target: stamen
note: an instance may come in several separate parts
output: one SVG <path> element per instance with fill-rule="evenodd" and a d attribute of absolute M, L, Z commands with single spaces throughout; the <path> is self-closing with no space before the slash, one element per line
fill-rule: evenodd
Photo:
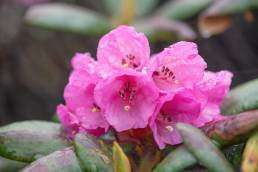
<path fill-rule="evenodd" d="M 130 105 L 125 105 L 124 108 L 124 110 L 128 112 L 130 109 L 131 108 Z"/>
<path fill-rule="evenodd" d="M 172 132 L 174 130 L 172 126 L 166 126 L 165 128 L 168 132 Z"/>
<path fill-rule="evenodd" d="M 91 110 L 91 112 L 95 113 L 96 112 L 100 112 L 100 109 L 97 105 L 93 104 L 93 106 Z"/>
<path fill-rule="evenodd" d="M 127 54 L 123 59 L 122 57 L 121 65 L 122 63 L 122 67 L 126 68 L 130 68 L 128 67 L 133 68 L 137 68 L 139 65 L 136 60 L 135 56 L 131 54 Z"/>
<path fill-rule="evenodd" d="M 153 76 L 156 77 L 157 77 L 162 80 L 164 80 L 172 84 L 174 84 L 178 85 L 180 83 L 179 80 L 177 80 L 175 75 L 172 70 L 169 67 L 163 66 L 162 65 L 160 69 L 159 67 L 159 70 L 153 72 Z"/>
<path fill-rule="evenodd" d="M 127 63 L 125 63 L 121 65 L 125 68 L 128 68 L 129 66 L 129 64 Z"/>

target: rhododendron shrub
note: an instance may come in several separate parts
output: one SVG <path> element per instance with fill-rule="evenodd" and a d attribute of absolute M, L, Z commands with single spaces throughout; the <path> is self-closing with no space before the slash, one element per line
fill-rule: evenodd
<path fill-rule="evenodd" d="M 223 172 L 234 172 L 234 167 L 239 167 L 242 152 L 243 151 L 241 172 L 257 171 L 258 155 L 258 136 L 257 130 L 258 122 L 258 78 L 235 88 L 227 95 L 231 83 L 232 73 L 228 71 L 211 72 L 206 70 L 207 65 L 198 52 L 196 43 L 183 41 L 172 44 L 159 53 L 151 55 L 148 41 L 144 34 L 137 32 L 133 27 L 125 26 L 120 26 L 100 38 L 96 58 L 91 57 L 90 53 L 76 53 L 71 62 L 72 70 L 67 84 L 64 89 L 64 103 L 57 106 L 56 112 L 60 121 L 42 121 L 38 120 L 18 122 L 0 127 L 0 171 L 17 171 L 26 172 L 38 171 L 51 172 L 61 171 L 78 172 L 164 172 L 172 171 L 179 172 L 198 163 L 210 171 Z M 197 170 L 202 171 L 198 165 Z"/>
<path fill-rule="evenodd" d="M 88 133 L 97 136 L 99 136 L 111 130 L 115 131 L 119 136 L 119 133 L 137 129 L 150 129 L 153 137 L 160 149 L 164 149 L 166 144 L 174 145 L 183 142 L 175 126 L 179 122 L 186 123 L 196 127 L 201 127 L 208 123 L 214 122 L 223 119 L 220 112 L 220 106 L 230 87 L 232 75 L 229 71 L 211 72 L 205 70 L 207 66 L 203 58 L 199 55 L 197 45 L 192 42 L 181 41 L 171 45 L 159 53 L 151 56 L 149 44 L 147 39 L 143 33 L 138 33 L 133 27 L 125 26 L 119 26 L 101 38 L 98 45 L 96 62 L 88 53 L 82 54 L 78 53 L 73 57 L 72 62 L 73 71 L 65 88 L 64 93 L 65 105 L 59 105 L 57 108 L 57 113 L 64 128 L 71 138 L 77 133 Z"/>

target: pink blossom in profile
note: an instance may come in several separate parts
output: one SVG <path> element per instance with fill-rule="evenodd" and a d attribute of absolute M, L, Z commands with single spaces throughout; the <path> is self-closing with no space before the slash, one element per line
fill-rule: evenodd
<path fill-rule="evenodd" d="M 66 133 L 67 133 L 69 138 L 73 138 L 75 135 L 76 134 L 80 132 L 81 133 L 88 133 L 96 136 L 100 136 L 105 133 L 105 129 L 100 127 L 99 127 L 95 129 L 87 129 L 82 126 L 79 118 L 74 114 L 65 106 L 61 104 L 57 106 L 57 113 L 59 117 L 61 123 Z"/>
<path fill-rule="evenodd" d="M 77 54 L 72 60 L 72 65 L 74 69 L 69 79 L 69 83 L 66 86 L 64 92 L 64 97 L 66 105 L 66 111 L 62 106 L 61 110 L 57 111 L 58 115 L 60 119 L 65 124 L 63 125 L 68 131 L 70 130 L 67 121 L 72 121 L 66 119 L 76 119 L 79 126 L 78 131 L 83 132 L 84 131 L 93 134 L 99 135 L 101 133 L 98 131 L 103 131 L 103 133 L 108 130 L 109 126 L 103 114 L 103 110 L 99 107 L 94 98 L 94 89 L 96 85 L 101 79 L 98 75 L 95 74 L 94 69 L 95 62 L 86 54 Z"/>
<path fill-rule="evenodd" d="M 206 63 L 198 53 L 197 45 L 192 42 L 188 42 L 182 41 L 172 45 L 165 49 L 160 53 L 154 56 L 149 65 L 150 70 L 150 74 L 152 77 L 155 83 L 160 90 L 164 92 L 170 92 L 175 90 L 181 87 L 193 87 L 194 83 L 202 80 L 204 74 L 204 70 L 206 67 Z"/>
<path fill-rule="evenodd" d="M 71 138 L 77 133 L 78 133 L 80 126 L 79 128 L 79 123 L 80 123 L 78 119 L 74 114 L 69 111 L 67 107 L 61 104 L 57 106 L 57 113 L 61 123 L 64 129 L 70 138 Z"/>
<path fill-rule="evenodd" d="M 205 71 L 205 75 L 202 81 L 197 84 L 195 89 L 199 91 L 199 95 L 201 94 L 206 96 L 206 102 L 200 115 L 199 118 L 194 121 L 194 125 L 198 127 L 204 126 L 206 123 L 213 122 L 220 120 L 224 118 L 221 114 L 220 110 L 220 106 L 225 97 L 228 93 L 230 88 L 232 77 L 233 76 L 231 72 L 227 71 L 213 72 L 208 72 L 210 71 L 206 72 Z"/>
<path fill-rule="evenodd" d="M 95 99 L 99 106 L 105 110 L 104 114 L 109 124 L 118 132 L 127 130 L 132 129 L 142 128 L 146 127 L 156 105 L 159 94 L 157 89 L 152 81 L 145 75 L 141 73 L 129 70 L 117 73 L 102 81 L 98 83 L 95 89 Z"/>
<path fill-rule="evenodd" d="M 150 49 L 148 41 L 144 34 L 136 32 L 134 28 L 129 26 L 119 26 L 113 30 L 102 37 L 99 42 L 97 52 L 97 58 L 100 65 L 108 72 L 115 70 L 133 69 L 139 71 L 146 65 L 149 59 L 150 53 Z"/>
<path fill-rule="evenodd" d="M 175 127 L 176 123 L 181 122 L 188 123 L 190 124 L 199 117 L 201 111 L 201 107 L 202 103 L 194 94 L 191 90 L 186 89 L 182 89 L 176 93 L 171 93 L 166 95 L 161 98 L 152 117 L 150 122 L 150 126 L 152 130 L 154 138 L 160 149 L 164 148 L 166 144 L 174 145 L 175 144 L 181 143 L 181 138 Z"/>
<path fill-rule="evenodd" d="M 196 127 L 201 127 L 208 123 L 213 122 L 220 120 L 224 118 L 220 112 L 220 105 L 223 99 L 226 95 L 228 93 L 231 82 L 232 74 L 227 71 L 222 71 L 217 73 L 206 72 L 204 78 L 199 82 L 195 84 L 193 88 L 189 89 L 183 88 L 179 89 L 176 93 L 170 93 L 160 99 L 160 101 L 151 119 L 150 124 L 151 130 L 152 128 L 154 138 L 158 145 L 160 149 L 164 148 L 166 144 L 172 145 L 181 143 L 181 138 L 175 127 L 176 123 L 181 122 L 190 124 Z"/>

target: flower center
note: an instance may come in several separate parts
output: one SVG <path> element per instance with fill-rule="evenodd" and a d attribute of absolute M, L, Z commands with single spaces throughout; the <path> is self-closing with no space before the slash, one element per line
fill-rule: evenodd
<path fill-rule="evenodd" d="M 100 110 L 100 106 L 99 108 L 94 102 L 91 110 L 91 112 L 95 113 L 96 112 L 100 112 L 101 108 Z"/>
<path fill-rule="evenodd" d="M 174 128 L 172 126 L 172 120 L 170 116 L 164 113 L 164 111 L 160 111 L 160 114 L 158 116 L 157 120 L 158 120 L 165 124 L 165 129 L 169 132 L 173 132 Z"/>
<path fill-rule="evenodd" d="M 163 66 L 158 70 L 154 71 L 153 74 L 154 77 L 158 77 L 159 79 L 164 80 L 168 82 L 174 83 L 175 84 L 179 84 L 179 80 L 177 80 L 173 72 L 169 67 Z"/>
<path fill-rule="evenodd" d="M 124 59 L 123 57 L 121 63 L 124 68 L 133 68 L 133 69 L 138 67 L 139 65 L 136 61 L 136 60 L 135 56 L 134 56 L 130 54 L 128 54 Z"/>
<path fill-rule="evenodd" d="M 121 99 L 122 99 L 125 104 L 124 109 L 125 111 L 129 111 L 131 108 L 132 101 L 135 99 L 136 93 L 136 88 L 132 87 L 131 83 L 130 82 L 126 82 L 122 88 L 119 92 L 119 95 Z"/>

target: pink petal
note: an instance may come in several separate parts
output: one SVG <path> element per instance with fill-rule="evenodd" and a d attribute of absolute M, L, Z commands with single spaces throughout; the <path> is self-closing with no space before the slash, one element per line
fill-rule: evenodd
<path fill-rule="evenodd" d="M 194 84 L 202 79 L 204 74 L 204 70 L 206 67 L 206 63 L 198 53 L 197 46 L 194 42 L 186 42 L 182 41 L 174 44 L 167 48 L 166 48 L 160 53 L 154 56 L 154 60 L 152 60 L 150 65 L 152 69 L 150 70 L 154 81 L 159 88 L 163 91 L 172 91 L 180 87 L 193 87 Z"/>
<path fill-rule="evenodd" d="M 212 122 L 223 119 L 223 116 L 220 115 L 220 105 L 224 98 L 227 94 L 229 90 L 231 82 L 232 74 L 231 72 L 225 71 L 221 71 L 216 73 L 210 72 L 206 72 L 205 75 L 204 79 L 198 84 L 197 83 L 196 90 L 197 90 L 207 97 L 207 101 L 203 108 L 203 109 L 199 118 L 194 121 L 194 123 L 197 127 L 201 127 L 207 123 Z"/>
<path fill-rule="evenodd" d="M 125 71 L 125 72 L 117 74 L 102 81 L 102 82 L 98 83 L 95 89 L 95 97 L 96 101 L 101 108 L 105 110 L 105 116 L 108 122 L 118 131 L 122 131 L 130 129 L 142 128 L 147 127 L 148 121 L 154 110 L 158 96 L 159 96 L 158 91 L 155 86 L 153 82 L 147 78 L 143 74 L 131 71 Z M 121 98 L 120 93 L 121 89 L 123 89 L 125 84 L 129 82 L 133 83 L 135 88 L 137 89 L 129 110 L 125 110 L 125 106 L 128 104 Z"/>
<path fill-rule="evenodd" d="M 85 54 L 80 53 L 76 53 L 74 57 L 73 57 L 71 62 L 72 64 L 73 69 L 78 70 L 76 69 L 80 70 L 84 70 L 91 74 L 95 74 L 97 69 L 96 70 L 97 66 L 97 62 L 92 58 L 94 57 L 91 57 L 89 53 L 83 53 Z"/>
<path fill-rule="evenodd" d="M 73 110 L 74 110 L 77 108 L 84 107 L 90 107 L 93 101 L 93 90 L 95 86 L 96 82 L 97 79 L 98 81 L 98 78 L 94 79 L 88 72 L 81 70 L 75 70 L 71 75 L 69 81 L 69 82 L 65 88 L 64 93 L 64 98 L 68 107 Z"/>
<path fill-rule="evenodd" d="M 191 124 L 199 117 L 201 110 L 201 106 L 202 102 L 196 96 L 195 98 L 194 90 L 186 89 L 180 89 L 175 93 L 171 93 L 164 96 L 160 98 L 160 102 L 159 102 L 151 119 L 150 124 L 151 130 L 152 128 L 154 138 L 160 149 L 164 148 L 167 143 L 173 145 L 178 144 L 182 142 L 181 138 L 178 132 L 175 127 L 177 122 L 182 122 L 186 123 Z"/>
<path fill-rule="evenodd" d="M 221 71 L 216 73 L 207 71 L 209 72 L 205 72 L 205 75 L 202 81 L 197 85 L 197 89 L 201 90 L 204 94 L 208 95 L 209 99 L 209 101 L 213 102 L 219 105 L 227 94 L 229 90 L 231 84 L 232 76 L 233 76 L 231 72 L 227 71 Z"/>
<path fill-rule="evenodd" d="M 81 123 L 81 127 L 82 127 L 88 130 L 94 130 L 100 128 L 104 128 L 106 132 L 107 131 L 109 127 L 109 125 L 104 117 L 103 113 L 102 111 L 98 112 L 92 112 L 92 109 L 90 108 L 78 108 L 75 113 L 76 113 L 77 118 L 80 119 Z"/>
<path fill-rule="evenodd" d="M 75 115 L 69 111 L 67 107 L 61 104 L 57 106 L 57 114 L 64 129 L 67 133 L 68 133 L 69 137 L 73 137 L 75 133 L 77 133 L 79 129 L 79 121 Z"/>
<path fill-rule="evenodd" d="M 104 70 L 107 72 L 114 69 L 121 69 L 132 68 L 138 70 L 142 69 L 142 67 L 146 64 L 148 60 L 150 55 L 150 51 L 149 44 L 147 39 L 143 33 L 137 33 L 133 27 L 127 26 L 120 26 L 103 36 L 100 40 L 98 46 L 97 53 L 97 57 L 98 61 Z M 130 59 L 134 59 L 132 60 L 130 62 Z M 126 65 L 124 64 L 126 60 Z"/>

